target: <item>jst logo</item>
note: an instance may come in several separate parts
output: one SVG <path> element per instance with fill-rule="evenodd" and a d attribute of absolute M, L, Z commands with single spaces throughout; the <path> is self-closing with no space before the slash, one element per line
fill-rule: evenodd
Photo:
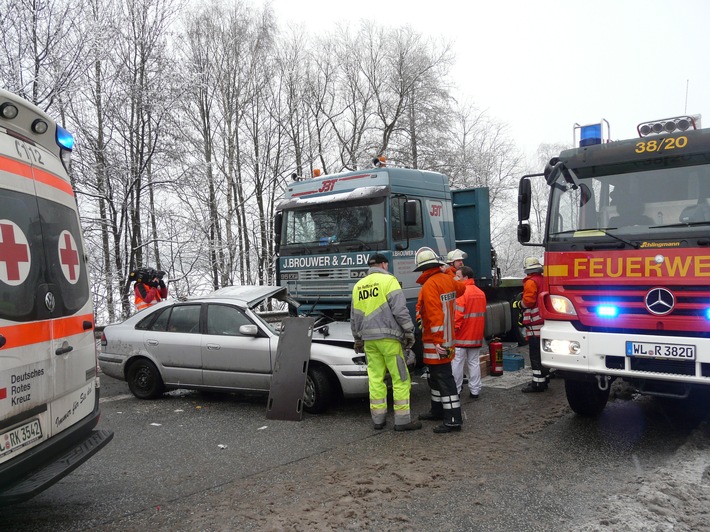
<path fill-rule="evenodd" d="M 441 216 L 442 206 L 441 204 L 433 204 L 432 203 L 431 208 L 429 215 L 433 217 L 437 217 Z"/>
<path fill-rule="evenodd" d="M 318 192 L 328 192 L 334 189 L 334 187 L 337 181 L 337 179 L 331 179 L 329 180 L 325 180 L 322 185 Z"/>

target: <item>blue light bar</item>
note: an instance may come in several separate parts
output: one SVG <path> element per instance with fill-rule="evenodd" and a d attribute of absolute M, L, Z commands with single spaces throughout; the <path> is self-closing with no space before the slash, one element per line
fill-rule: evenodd
<path fill-rule="evenodd" d="M 709 321 L 710 319 L 710 307 L 706 312 L 706 317 Z"/>
<path fill-rule="evenodd" d="M 602 123 L 598 124 L 593 124 L 580 127 L 580 141 L 579 143 L 580 147 L 597 144 L 601 144 L 602 140 Z"/>
<path fill-rule="evenodd" d="M 610 318 L 616 317 L 618 315 L 619 311 L 618 307 L 611 305 L 601 305 L 596 308 L 596 313 L 599 317 Z"/>
<path fill-rule="evenodd" d="M 57 144 L 61 147 L 68 150 L 72 150 L 74 145 L 74 138 L 72 134 L 60 126 L 58 124 L 57 127 L 56 136 Z"/>

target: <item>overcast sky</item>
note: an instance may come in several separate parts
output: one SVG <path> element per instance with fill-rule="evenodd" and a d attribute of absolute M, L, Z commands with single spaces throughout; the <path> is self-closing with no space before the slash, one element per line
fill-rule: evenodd
<path fill-rule="evenodd" d="M 532 156 L 540 142 L 572 144 L 573 125 L 598 122 L 603 118 L 610 122 L 612 140 L 637 137 L 636 127 L 639 122 L 685 114 L 705 114 L 704 125 L 710 128 L 710 70 L 709 45 L 710 0 L 506 0 L 427 0 L 270 0 L 281 25 L 295 24 L 313 31 L 330 31 L 337 22 L 348 22 L 355 28 L 362 19 L 393 27 L 408 25 L 424 34 L 451 39 L 457 62 L 450 73 L 462 96 L 497 120 L 508 124 L 510 134 L 521 150 Z"/>

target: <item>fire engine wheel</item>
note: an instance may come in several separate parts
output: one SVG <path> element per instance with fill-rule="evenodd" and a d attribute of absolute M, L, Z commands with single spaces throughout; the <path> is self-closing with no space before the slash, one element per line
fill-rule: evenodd
<path fill-rule="evenodd" d="M 568 402 L 572 410 L 579 415 L 587 417 L 593 417 L 599 415 L 604 409 L 607 403 L 610 391 L 610 386 L 605 390 L 600 390 L 596 381 L 582 381 L 565 379 L 565 389 Z"/>
<path fill-rule="evenodd" d="M 142 359 L 133 363 L 129 368 L 127 374 L 127 380 L 130 391 L 138 398 L 143 399 L 151 399 L 160 396 L 164 390 L 164 385 L 159 372 L 154 364 L 148 360 Z"/>
<path fill-rule="evenodd" d="M 305 386 L 304 395 L 304 410 L 309 413 L 314 414 L 318 414 L 324 412 L 328 407 L 333 398 L 333 386 L 328 376 L 323 369 L 316 367 L 308 369 Z"/>

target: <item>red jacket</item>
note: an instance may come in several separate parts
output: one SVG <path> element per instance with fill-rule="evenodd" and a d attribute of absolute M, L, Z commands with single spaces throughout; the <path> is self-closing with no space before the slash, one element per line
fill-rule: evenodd
<path fill-rule="evenodd" d="M 473 279 L 467 279 L 461 282 L 465 285 L 465 291 L 464 295 L 456 299 L 455 335 L 456 343 L 456 347 L 467 348 L 474 348 L 481 347 L 483 343 L 485 321 L 486 301 L 486 296 L 475 284 Z"/>
<path fill-rule="evenodd" d="M 536 272 L 528 275 L 524 278 L 523 283 L 522 311 L 523 313 L 522 322 L 525 329 L 525 334 L 526 338 L 540 336 L 540 330 L 544 322 L 540 314 L 538 303 L 538 297 L 543 285 L 543 277 L 541 273 Z"/>
<path fill-rule="evenodd" d="M 437 354 L 435 346 L 437 344 L 447 348 L 452 348 L 454 344 L 455 303 L 457 298 L 465 293 L 465 286 L 438 268 L 431 268 L 422 273 L 416 281 L 422 285 L 417 304 L 422 321 L 423 360 L 425 364 L 442 364 L 449 363 L 454 355 L 454 349 L 449 349 L 449 356 L 442 358 Z"/>
<path fill-rule="evenodd" d="M 146 283 L 140 283 L 136 282 L 134 287 L 135 305 L 138 311 L 142 310 L 147 307 L 156 304 L 166 298 L 168 293 L 167 288 L 161 280 L 158 287 L 150 285 Z"/>

